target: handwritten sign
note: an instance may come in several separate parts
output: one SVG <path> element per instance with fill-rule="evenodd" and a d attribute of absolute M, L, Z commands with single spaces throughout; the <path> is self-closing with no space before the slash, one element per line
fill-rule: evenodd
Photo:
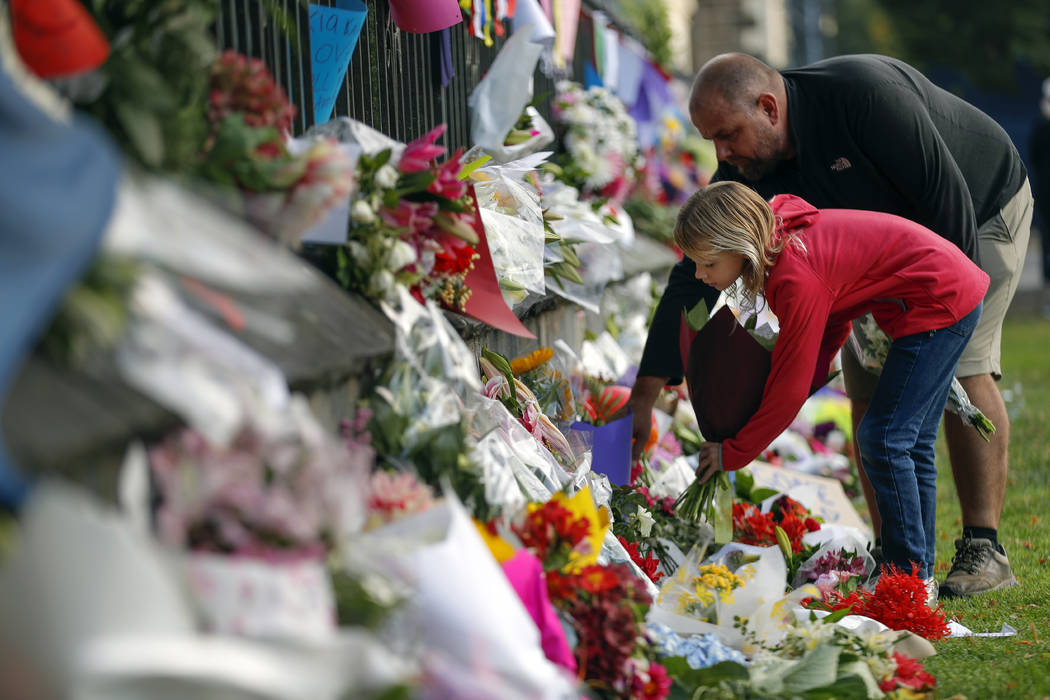
<path fill-rule="evenodd" d="M 343 83 L 349 63 L 367 14 L 367 8 L 361 0 L 340 0 L 340 8 L 311 4 L 309 17 L 314 115 L 315 125 L 327 122 L 331 116 L 339 90 Z"/>
<path fill-rule="evenodd" d="M 817 476 L 759 462 L 753 462 L 748 468 L 753 476 L 755 485 L 775 489 L 790 496 L 804 505 L 815 515 L 822 517 L 825 522 L 854 527 L 864 531 L 870 531 L 870 527 L 864 523 L 845 494 L 841 484 L 837 479 Z"/>

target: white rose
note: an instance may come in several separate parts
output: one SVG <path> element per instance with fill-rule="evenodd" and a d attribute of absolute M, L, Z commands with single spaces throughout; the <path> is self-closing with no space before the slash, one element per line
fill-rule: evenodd
<path fill-rule="evenodd" d="M 649 511 L 638 505 L 637 513 L 636 515 L 639 521 L 640 530 L 642 537 L 649 537 L 653 526 L 655 524 L 655 520 Z"/>
<path fill-rule="evenodd" d="M 398 239 L 389 249 L 386 256 L 386 264 L 389 269 L 396 271 L 400 270 L 406 266 L 416 262 L 417 258 L 415 248 L 407 242 Z"/>
<path fill-rule="evenodd" d="M 370 255 L 365 245 L 357 241 L 349 241 L 348 246 L 350 250 L 351 257 L 357 266 L 366 267 L 370 264 Z"/>
<path fill-rule="evenodd" d="M 391 298 L 393 294 L 395 282 L 394 275 L 388 270 L 381 270 L 372 277 L 371 284 L 375 293 L 384 298 Z"/>
<path fill-rule="evenodd" d="M 351 216 L 352 220 L 358 223 L 366 224 L 374 222 L 376 218 L 375 213 L 366 201 L 362 199 L 358 199 L 353 204 L 351 208 Z"/>
<path fill-rule="evenodd" d="M 375 175 L 375 183 L 379 186 L 385 189 L 390 189 L 396 186 L 399 177 L 399 173 L 393 166 L 388 163 L 379 168 Z"/>

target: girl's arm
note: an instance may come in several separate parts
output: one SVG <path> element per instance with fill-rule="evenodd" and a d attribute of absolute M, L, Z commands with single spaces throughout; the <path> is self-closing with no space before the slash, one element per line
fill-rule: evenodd
<path fill-rule="evenodd" d="M 832 299 L 832 294 L 813 274 L 784 274 L 767 288 L 767 297 L 780 322 L 780 332 L 772 353 L 770 374 L 766 381 L 761 404 L 753 417 L 734 437 L 722 443 L 722 467 L 726 470 L 734 470 L 747 465 L 791 424 L 809 395 L 812 381 L 822 350 L 841 336 L 840 332 L 826 334 Z"/>

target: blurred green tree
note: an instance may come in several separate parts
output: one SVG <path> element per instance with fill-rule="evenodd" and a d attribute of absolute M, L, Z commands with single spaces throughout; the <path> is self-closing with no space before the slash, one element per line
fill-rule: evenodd
<path fill-rule="evenodd" d="M 896 56 L 922 69 L 938 66 L 947 66 L 960 71 L 979 87 L 1008 90 L 1014 87 L 1015 69 L 1018 62 L 1026 62 L 1038 73 L 1050 74 L 1050 0 L 1013 0 L 1001 4 L 982 0 L 840 0 L 837 5 L 836 53 L 876 52 Z"/>

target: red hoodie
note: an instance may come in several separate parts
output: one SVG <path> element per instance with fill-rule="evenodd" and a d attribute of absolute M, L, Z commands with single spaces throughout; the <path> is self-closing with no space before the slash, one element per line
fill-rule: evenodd
<path fill-rule="evenodd" d="M 778 220 L 777 236 L 795 236 L 799 244 L 789 243 L 775 260 L 766 283 L 765 297 L 780 323 L 780 334 L 772 352 L 771 367 L 758 411 L 736 436 L 722 443 L 722 467 L 730 471 L 745 466 L 791 424 L 815 384 L 827 376 L 831 360 L 848 337 L 851 321 L 869 311 L 890 338 L 945 328 L 969 314 L 984 297 L 990 278 L 950 242 L 917 223 L 898 216 L 879 212 L 841 209 L 819 210 L 794 195 L 778 195 L 770 201 Z"/>

